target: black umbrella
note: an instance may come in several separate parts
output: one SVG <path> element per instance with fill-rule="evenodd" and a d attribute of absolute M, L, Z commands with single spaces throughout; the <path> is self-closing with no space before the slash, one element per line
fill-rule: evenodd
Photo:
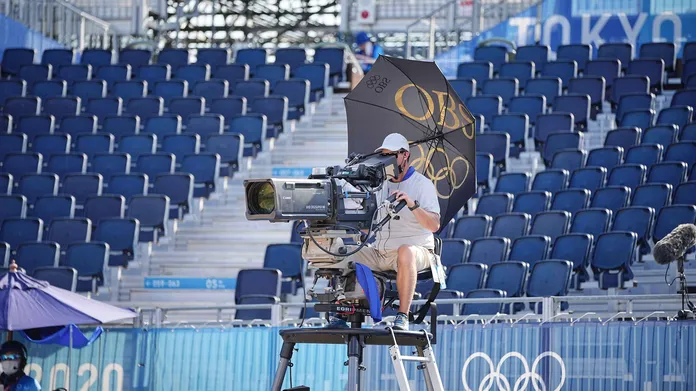
<path fill-rule="evenodd" d="M 472 115 L 434 62 L 413 61 L 385 56 L 380 56 L 356 88 L 351 91 L 345 99 L 348 121 L 348 135 L 349 153 L 372 154 L 387 135 L 395 132 L 400 133 L 408 139 L 411 147 L 411 165 L 418 171 L 433 181 L 436 186 L 440 200 L 442 228 L 456 214 L 474 193 L 476 184 L 475 155 L 475 121 Z"/>

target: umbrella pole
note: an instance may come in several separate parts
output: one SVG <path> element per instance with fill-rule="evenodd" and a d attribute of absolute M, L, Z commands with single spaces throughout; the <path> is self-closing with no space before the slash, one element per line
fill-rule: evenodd
<path fill-rule="evenodd" d="M 72 378 L 72 361 L 73 339 L 73 329 L 72 325 L 68 325 L 69 329 L 69 341 L 68 362 L 68 379 L 66 383 L 70 385 Z"/>
<path fill-rule="evenodd" d="M 9 341 L 13 340 L 13 333 L 15 333 L 11 330 L 9 330 L 7 336 L 7 341 Z"/>

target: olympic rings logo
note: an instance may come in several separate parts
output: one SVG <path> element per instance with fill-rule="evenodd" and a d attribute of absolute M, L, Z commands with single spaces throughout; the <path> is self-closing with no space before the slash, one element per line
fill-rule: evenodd
<path fill-rule="evenodd" d="M 463 156 L 457 156 L 452 160 L 443 147 L 432 148 L 426 153 L 422 144 L 418 144 L 417 147 L 419 154 L 415 159 L 411 160 L 411 165 L 415 170 L 420 171 L 434 183 L 439 198 L 448 199 L 465 183 L 471 170 L 470 164 Z M 435 154 L 444 156 L 445 166 L 440 168 L 436 172 L 433 163 L 433 158 L 437 155 Z M 437 185 L 442 180 L 449 181 L 450 188 L 448 193 L 442 193 Z M 463 175 L 457 175 L 456 167 L 463 171 Z"/>
<path fill-rule="evenodd" d="M 534 361 L 530 370 L 529 365 L 525 357 L 518 352 L 509 352 L 502 357 L 495 368 L 491 358 L 486 354 L 482 352 L 477 352 L 468 357 L 464 364 L 462 371 L 462 383 L 466 391 L 473 391 L 468 382 L 467 375 L 467 368 L 474 359 L 481 358 L 488 364 L 489 370 L 489 374 L 483 378 L 478 388 L 478 391 L 489 391 L 493 386 L 494 379 L 499 391 L 526 391 L 531 380 L 532 387 L 536 391 L 546 391 L 547 387 L 542 377 L 537 371 L 540 362 L 543 358 L 548 357 L 555 359 L 560 365 L 561 369 L 560 383 L 552 391 L 560 391 L 565 383 L 566 377 L 566 370 L 565 365 L 562 359 L 557 353 L 548 351 L 540 354 Z M 501 373 L 501 368 L 504 362 L 511 357 L 519 359 L 524 367 L 524 374 L 516 380 L 512 389 L 510 382 L 505 375 Z"/>
<path fill-rule="evenodd" d="M 379 81 L 380 81 L 381 77 L 380 75 L 371 75 L 366 81 L 366 86 L 371 89 L 375 87 Z"/>

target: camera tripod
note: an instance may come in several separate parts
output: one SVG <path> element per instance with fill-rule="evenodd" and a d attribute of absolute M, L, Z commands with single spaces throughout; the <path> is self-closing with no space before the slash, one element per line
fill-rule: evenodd
<path fill-rule="evenodd" d="M 682 308 L 677 314 L 676 318 L 679 320 L 696 320 L 696 314 L 695 316 L 696 309 L 694 305 L 688 298 L 687 283 L 684 272 L 685 254 L 681 257 L 677 259 L 677 277 L 680 281 L 680 290 L 682 302 Z"/>

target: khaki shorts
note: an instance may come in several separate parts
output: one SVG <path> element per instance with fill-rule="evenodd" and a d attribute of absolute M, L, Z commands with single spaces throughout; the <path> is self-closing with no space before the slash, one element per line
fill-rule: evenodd
<path fill-rule="evenodd" d="M 375 271 L 390 271 L 388 270 L 398 271 L 397 260 L 398 250 L 380 251 L 370 246 L 366 246 L 357 253 L 347 257 L 344 261 L 360 263 Z M 419 271 L 429 268 L 435 256 L 433 252 L 425 247 L 417 246 L 410 246 L 415 252 L 416 269 Z M 352 247 L 349 251 L 353 251 L 356 247 Z"/>

